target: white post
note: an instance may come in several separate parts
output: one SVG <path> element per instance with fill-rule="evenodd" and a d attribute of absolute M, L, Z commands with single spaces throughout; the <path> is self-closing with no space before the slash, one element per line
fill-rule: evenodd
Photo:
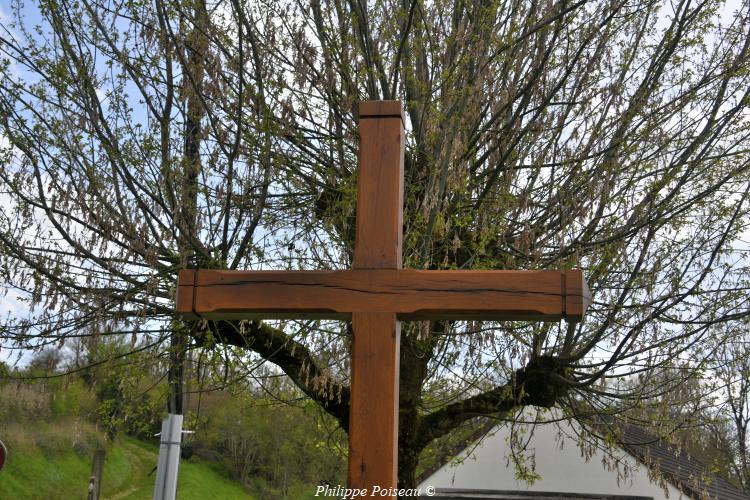
<path fill-rule="evenodd" d="M 153 500 L 175 500 L 176 495 L 178 471 L 182 430 L 183 415 L 175 414 L 169 414 L 166 420 L 162 421 L 162 427 L 156 481 Z"/>

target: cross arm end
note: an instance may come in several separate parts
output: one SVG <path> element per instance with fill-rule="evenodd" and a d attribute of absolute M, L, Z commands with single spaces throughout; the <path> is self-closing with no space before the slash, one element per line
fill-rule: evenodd
<path fill-rule="evenodd" d="M 568 321 L 577 322 L 582 321 L 588 307 L 591 302 L 591 294 L 582 270 L 577 269 L 575 270 L 567 270 L 563 272 L 563 280 L 565 293 L 564 296 L 564 316 Z"/>
<path fill-rule="evenodd" d="M 184 269 L 179 272 L 177 290 L 175 300 L 175 313 L 184 319 L 194 320 L 199 319 L 198 315 L 195 313 L 194 304 L 195 285 L 197 276 L 197 271 L 192 269 Z"/>

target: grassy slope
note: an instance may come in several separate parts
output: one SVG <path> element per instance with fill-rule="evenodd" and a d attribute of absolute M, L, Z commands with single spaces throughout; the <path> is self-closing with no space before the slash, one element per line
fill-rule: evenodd
<path fill-rule="evenodd" d="M 92 459 L 80 457 L 72 451 L 49 460 L 39 448 L 16 451 L 10 450 L 6 467 L 0 474 L 0 498 L 21 500 L 30 499 L 74 499 L 85 498 Z M 125 438 L 109 448 L 105 463 L 104 480 L 101 498 L 115 500 L 150 500 L 153 494 L 154 474 L 148 475 L 155 465 L 157 458 L 157 447 Z M 248 499 L 253 498 L 238 485 L 224 478 L 204 464 L 181 461 L 177 498 L 181 500 L 206 499 Z"/>

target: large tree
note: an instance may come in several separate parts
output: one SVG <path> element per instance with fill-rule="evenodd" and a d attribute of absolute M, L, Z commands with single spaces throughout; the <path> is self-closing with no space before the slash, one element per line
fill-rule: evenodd
<path fill-rule="evenodd" d="M 582 267 L 595 297 L 585 324 L 479 323 L 407 323 L 401 346 L 399 483 L 412 486 L 421 450 L 476 417 L 503 418 L 522 406 L 558 406 L 573 413 L 616 414 L 657 400 L 713 354 L 702 345 L 715 324 L 737 320 L 748 314 L 746 262 L 738 245 L 748 224 L 750 169 L 750 22 L 747 3 L 730 8 L 719 1 L 413 0 L 370 2 L 335 0 L 241 2 L 237 0 L 38 0 L 33 6 L 14 3 L 2 18 L 0 78 L 0 187 L 5 205 L 0 220 L 0 271 L 9 290 L 28 299 L 31 313 L 2 320 L 4 347 L 26 348 L 65 340 L 99 325 L 115 325 L 158 343 L 172 337 L 173 359 L 179 366 L 181 350 L 237 347 L 251 359 L 272 362 L 346 429 L 348 418 L 348 326 L 336 323 L 178 322 L 172 312 L 177 271 L 186 266 L 237 269 L 345 268 L 351 263 L 354 229 L 358 101 L 373 99 L 402 99 L 407 118 L 404 264 L 412 268 L 540 269 Z"/>
<path fill-rule="evenodd" d="M 718 406 L 712 413 L 708 427 L 709 431 L 708 436 L 721 451 L 727 462 L 727 471 L 744 492 L 750 493 L 750 415 L 750 339 L 748 335 L 748 323 L 732 323 L 724 325 L 718 337 L 724 341 L 717 347 L 717 355 L 713 361 L 711 371 L 714 376 L 714 384 L 708 387 L 717 394 Z"/>

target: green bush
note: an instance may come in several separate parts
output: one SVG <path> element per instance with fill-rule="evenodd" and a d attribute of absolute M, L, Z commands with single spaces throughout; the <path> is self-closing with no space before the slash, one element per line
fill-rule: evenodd
<path fill-rule="evenodd" d="M 326 482 L 332 484 L 345 484 L 345 459 L 334 445 L 342 445 L 341 441 L 328 443 L 328 433 L 321 428 L 320 416 L 302 409 L 283 405 L 269 405 L 268 401 L 237 397 L 223 400 L 205 413 L 208 425 L 198 430 L 191 446 L 199 457 L 217 462 L 233 478 L 261 498 L 294 498 L 300 491 L 313 491 L 312 486 Z M 338 439 L 343 441 L 344 437 L 339 430 Z"/>
<path fill-rule="evenodd" d="M 82 380 L 76 377 L 67 377 L 48 384 L 50 392 L 50 404 L 51 416 L 55 418 L 70 417 L 75 416 L 88 417 L 92 417 L 96 404 L 96 398 L 92 391 L 87 387 Z"/>
<path fill-rule="evenodd" d="M 82 457 L 90 457 L 94 450 L 104 448 L 107 444 L 103 432 L 90 423 L 82 420 L 69 418 L 48 423 L 39 420 L 22 424 L 18 422 L 6 424 L 3 430 L 3 439 L 11 452 L 21 451 L 28 453 L 38 450 L 46 459 L 55 459 L 72 451 Z"/>

